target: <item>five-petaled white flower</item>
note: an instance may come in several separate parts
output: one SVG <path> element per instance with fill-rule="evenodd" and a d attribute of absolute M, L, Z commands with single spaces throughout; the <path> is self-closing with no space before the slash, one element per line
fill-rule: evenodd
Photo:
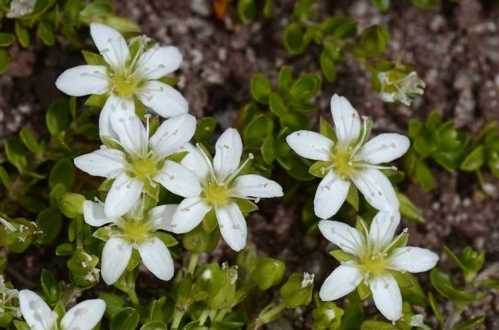
<path fill-rule="evenodd" d="M 31 330 L 52 330 L 56 329 L 67 330 L 92 330 L 100 321 L 105 311 L 106 307 L 104 300 L 100 299 L 85 300 L 79 303 L 66 312 L 60 321 L 58 321 L 58 316 L 42 299 L 42 298 L 32 291 L 28 290 L 21 290 L 19 294 L 19 300 L 21 312 L 24 319 L 27 323 Z"/>
<path fill-rule="evenodd" d="M 131 51 L 125 39 L 119 32 L 108 26 L 98 23 L 91 23 L 90 32 L 95 44 L 107 65 L 81 65 L 67 70 L 58 77 L 56 85 L 59 90 L 71 96 L 102 95 L 109 95 L 100 115 L 99 124 L 101 138 L 116 138 L 111 127 L 111 114 L 116 111 L 122 111 L 129 113 L 135 113 L 134 99 L 136 98 L 151 110 L 163 117 L 171 117 L 186 113 L 188 109 L 188 104 L 184 97 L 174 88 L 158 80 L 178 69 L 182 61 L 182 55 L 176 47 L 161 47 L 157 45 L 147 48 L 148 41 L 146 37 L 139 39 L 138 50 Z"/>
<path fill-rule="evenodd" d="M 169 204 L 155 207 L 143 214 L 140 201 L 132 211 L 121 217 L 114 218 L 108 217 L 104 211 L 104 206 L 100 202 L 85 201 L 83 209 L 85 222 L 94 227 L 98 227 L 110 224 L 106 229 L 109 236 L 102 251 L 101 274 L 104 282 L 110 285 L 116 282 L 125 270 L 132 255 L 132 249 L 137 249 L 144 265 L 158 278 L 165 281 L 170 280 L 174 274 L 174 263 L 168 248 L 155 233 L 160 230 L 167 230 L 177 206 Z"/>
<path fill-rule="evenodd" d="M 139 199 L 145 188 L 154 187 L 158 183 L 173 193 L 184 197 L 188 197 L 198 192 L 198 181 L 193 177 L 191 172 L 176 162 L 167 159 L 167 157 L 177 152 L 179 148 L 189 141 L 195 132 L 196 124 L 195 118 L 187 113 L 167 120 L 162 123 L 153 135 L 149 138 L 149 123 L 146 129 L 140 119 L 134 114 L 129 114 L 124 117 L 120 114 L 115 114 L 112 121 L 112 128 L 118 137 L 116 142 L 122 147 L 123 151 L 105 146 L 96 151 L 75 158 L 74 163 L 80 169 L 94 176 L 99 176 L 114 180 L 105 200 L 105 212 L 108 217 L 115 218 L 125 214 L 132 208 Z"/>
<path fill-rule="evenodd" d="M 410 144 L 409 139 L 403 135 L 392 133 L 381 134 L 366 142 L 369 134 L 369 126 L 366 117 L 361 121 L 357 112 L 346 98 L 334 95 L 331 100 L 331 109 L 337 141 L 333 142 L 330 138 L 312 131 L 303 130 L 292 133 L 286 139 L 287 143 L 296 153 L 305 158 L 317 160 L 322 175 L 325 175 L 319 185 L 314 198 L 314 210 L 316 215 L 322 219 L 326 219 L 337 213 L 347 197 L 351 182 L 362 192 L 368 202 L 375 208 L 379 210 L 399 210 L 399 202 L 393 187 L 388 179 L 379 169 L 393 168 L 378 165 L 389 162 L 402 156 L 407 150 Z"/>
<path fill-rule="evenodd" d="M 363 281 L 369 286 L 377 309 L 390 321 L 396 321 L 402 316 L 402 299 L 399 287 L 391 272 L 405 272 L 416 273 L 428 271 L 435 266 L 438 260 L 438 256 L 430 250 L 417 247 L 405 246 L 407 234 L 403 233 L 394 239 L 394 235 L 400 221 L 400 216 L 398 212 L 394 213 L 386 211 L 380 211 L 374 218 L 368 231 L 364 224 L 360 221 L 362 232 L 342 222 L 326 220 L 320 221 L 319 228 L 322 234 L 331 242 L 339 247 L 348 255 L 350 260 L 345 261 L 330 274 L 321 287 L 319 295 L 323 301 L 330 301 L 338 299 L 352 292 Z"/>
<path fill-rule="evenodd" d="M 203 219 L 207 213 L 214 209 L 222 237 L 233 250 L 239 251 L 245 247 L 247 236 L 247 226 L 243 215 L 237 203 L 237 199 L 255 199 L 283 196 L 282 187 L 276 182 L 255 174 L 240 175 L 241 171 L 252 158 L 252 154 L 241 166 L 240 164 L 243 148 L 241 137 L 236 129 L 229 128 L 218 139 L 215 146 L 216 152 L 213 160 L 200 145 L 196 148 L 189 144 L 183 146 L 189 153 L 182 159 L 181 164 L 192 171 L 196 181 L 195 189 L 196 193 L 189 195 L 187 191 L 183 194 L 187 197 L 180 203 L 170 225 L 169 230 L 176 233 L 186 233 L 195 228 Z"/>

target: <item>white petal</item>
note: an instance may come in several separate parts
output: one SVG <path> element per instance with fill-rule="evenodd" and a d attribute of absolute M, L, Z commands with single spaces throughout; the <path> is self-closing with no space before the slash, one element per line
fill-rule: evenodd
<path fill-rule="evenodd" d="M 357 112 L 346 98 L 335 94 L 331 99 L 331 110 L 333 121 L 335 125 L 335 132 L 339 142 L 343 144 L 347 144 L 351 142 L 359 137 L 361 128 L 361 124 L 359 116 Z"/>
<path fill-rule="evenodd" d="M 162 82 L 153 80 L 146 83 L 144 85 L 137 95 L 141 102 L 146 106 L 153 110 L 154 112 L 163 117 L 172 117 L 187 113 L 188 111 L 188 103 L 181 93 L 172 87 Z"/>
<path fill-rule="evenodd" d="M 120 238 L 112 237 L 106 243 L 103 249 L 102 253 L 101 270 L 101 274 L 103 279 L 106 284 L 111 285 L 116 282 L 125 270 L 127 266 L 131 256 L 132 252 L 132 245 Z"/>
<path fill-rule="evenodd" d="M 343 204 L 347 197 L 350 185 L 350 182 L 344 180 L 338 176 L 331 170 L 321 181 L 316 191 L 314 199 L 314 211 L 317 217 L 322 219 L 326 219 L 336 214 Z"/>
<path fill-rule="evenodd" d="M 56 321 L 57 316 L 42 299 L 42 298 L 32 291 L 28 290 L 21 290 L 19 293 L 19 302 L 20 310 L 24 319 L 28 325 L 32 330 L 51 330 Z"/>
<path fill-rule="evenodd" d="M 127 114 L 123 112 L 117 111 L 111 115 L 111 124 L 112 128 L 117 135 L 121 146 L 128 152 L 134 154 L 143 154 L 147 149 L 149 141 L 146 130 L 141 120 L 133 113 Z"/>
<path fill-rule="evenodd" d="M 86 200 L 83 205 L 83 213 L 85 222 L 90 225 L 95 227 L 99 227 L 114 221 L 114 219 L 106 216 L 103 204 Z"/>
<path fill-rule="evenodd" d="M 154 229 L 158 229 L 168 231 L 170 230 L 170 225 L 173 219 L 173 215 L 174 215 L 177 209 L 178 205 L 176 204 L 167 204 L 152 208 L 149 212 L 148 216 L 151 223 Z"/>
<path fill-rule="evenodd" d="M 215 147 L 216 153 L 213 162 L 215 172 L 219 180 L 223 181 L 233 172 L 238 168 L 243 150 L 242 140 L 237 130 L 233 128 L 228 128 L 217 140 Z"/>
<path fill-rule="evenodd" d="M 400 290 L 396 281 L 391 274 L 387 274 L 378 276 L 368 282 L 372 293 L 374 302 L 377 308 L 385 318 L 393 322 L 399 320 L 402 315 L 402 299 Z"/>
<path fill-rule="evenodd" d="M 360 171 L 355 175 L 352 178 L 356 186 L 361 192 L 369 203 L 375 208 L 379 210 L 394 211 L 398 211 L 399 207 L 399 202 L 393 187 L 391 183 L 385 175 L 380 170 L 370 168 Z"/>
<path fill-rule="evenodd" d="M 164 47 L 155 46 L 142 54 L 137 63 L 137 72 L 143 75 L 145 79 L 150 80 L 159 79 L 171 73 L 179 68 L 182 62 L 182 55 L 178 48 L 170 46 Z"/>
<path fill-rule="evenodd" d="M 178 150 L 180 151 L 188 151 L 187 155 L 181 160 L 181 164 L 187 168 L 195 173 L 202 182 L 209 174 L 209 164 L 207 164 L 207 161 L 201 153 L 198 148 L 194 147 L 191 143 L 187 143 Z"/>
<path fill-rule="evenodd" d="M 393 253 L 391 258 L 389 262 L 391 268 L 404 272 L 418 273 L 427 271 L 433 268 L 437 263 L 439 258 L 437 254 L 427 249 L 416 247 L 411 247 L 409 246 L 396 249 Z"/>
<path fill-rule="evenodd" d="M 115 69 L 124 67 L 125 63 L 129 56 L 129 50 L 126 41 L 120 33 L 111 27 L 98 23 L 92 23 L 90 26 L 90 32 L 96 46 L 103 57 L 104 57 L 105 61 Z"/>
<path fill-rule="evenodd" d="M 409 139 L 405 136 L 393 133 L 385 133 L 377 136 L 368 141 L 362 148 L 359 154 L 359 158 L 371 164 L 377 164 L 390 162 L 400 157 L 406 153 L 410 145 Z"/>
<path fill-rule="evenodd" d="M 101 139 L 106 138 L 111 138 L 116 140 L 120 140 L 117 134 L 114 130 L 112 126 L 112 122 L 117 118 L 117 115 L 121 115 L 124 117 L 128 117 L 135 114 L 135 105 L 132 99 L 119 97 L 113 94 L 108 97 L 105 103 L 103 108 L 100 113 L 99 118 L 99 132 Z"/>
<path fill-rule="evenodd" d="M 279 197 L 283 196 L 283 191 L 281 186 L 277 182 L 268 179 L 262 176 L 253 174 L 248 174 L 237 177 L 232 188 L 232 191 L 236 196 L 260 198 L 266 198 Z"/>
<path fill-rule="evenodd" d="M 90 300 L 86 300 L 76 305 L 66 312 L 64 316 L 61 321 L 61 325 L 63 330 L 91 330 L 99 323 L 102 318 L 106 308 L 106 303 L 101 299 L 94 299 Z"/>
<path fill-rule="evenodd" d="M 143 182 L 129 177 L 124 173 L 119 176 L 116 179 L 113 183 L 106 197 L 105 204 L 105 215 L 111 218 L 117 218 L 128 212 L 135 204 L 140 197 L 143 190 Z"/>
<path fill-rule="evenodd" d="M 162 156 L 166 156 L 179 151 L 178 149 L 187 143 L 191 139 L 195 132 L 196 128 L 196 118 L 189 114 L 183 114 L 167 120 L 162 123 L 151 138 L 150 143 L 151 146 L 156 153 Z"/>
<path fill-rule="evenodd" d="M 392 242 L 395 232 L 400 222 L 400 212 L 379 211 L 374 218 L 370 226 L 369 235 L 369 239 L 377 251 L 381 251 Z"/>
<path fill-rule="evenodd" d="M 321 220 L 318 225 L 320 231 L 325 238 L 346 252 L 355 255 L 360 255 L 363 250 L 365 245 L 365 241 L 361 233 L 357 229 L 350 226 L 344 223 L 336 221 L 326 220 Z"/>
<path fill-rule="evenodd" d="M 291 134 L 286 137 L 286 141 L 290 148 L 299 155 L 303 157 L 308 159 L 326 161 L 330 159 L 330 154 L 334 143 L 328 138 L 318 133 L 312 131 L 302 130 Z"/>
<path fill-rule="evenodd" d="M 202 221 L 204 217 L 212 208 L 204 202 L 202 198 L 198 197 L 191 197 L 185 199 L 179 204 L 172 221 L 168 226 L 168 230 L 175 233 L 180 234 L 189 232 L 199 225 Z"/>
<path fill-rule="evenodd" d="M 81 170 L 91 175 L 109 178 L 113 178 L 123 172 L 126 164 L 124 154 L 120 151 L 103 146 L 100 149 L 93 152 L 76 157 L 74 161 L 75 166 Z"/>
<path fill-rule="evenodd" d="M 338 299 L 348 294 L 357 288 L 360 283 L 362 279 L 362 275 L 358 268 L 354 264 L 350 263 L 344 263 L 335 269 L 326 279 L 320 289 L 319 296 L 322 301 L 330 301 Z"/>
<path fill-rule="evenodd" d="M 195 173 L 175 162 L 167 160 L 161 172 L 153 179 L 174 194 L 184 197 L 189 197 L 198 196 L 201 192 L 201 185 Z"/>
<path fill-rule="evenodd" d="M 71 68 L 63 72 L 56 80 L 56 87 L 65 94 L 78 97 L 88 95 L 95 94 L 99 95 L 104 94 L 109 91 L 109 82 L 107 74 L 107 70 L 105 66 L 93 65 L 83 65 Z"/>
<path fill-rule="evenodd" d="M 167 281 L 173 277 L 174 273 L 174 265 L 173 260 L 170 253 L 168 249 L 163 242 L 159 239 L 155 237 L 146 241 L 138 246 L 138 248 L 142 261 L 148 270 L 152 272 L 156 277 L 162 280 Z"/>
<path fill-rule="evenodd" d="M 225 206 L 226 207 L 216 209 L 216 215 L 221 234 L 226 243 L 235 251 L 240 251 L 245 247 L 247 238 L 247 226 L 244 217 L 236 203 L 232 202 Z"/>

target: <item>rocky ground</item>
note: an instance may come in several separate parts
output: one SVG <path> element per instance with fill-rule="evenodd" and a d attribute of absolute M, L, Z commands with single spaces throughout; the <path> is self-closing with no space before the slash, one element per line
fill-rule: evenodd
<path fill-rule="evenodd" d="M 437 109 L 461 128 L 475 132 L 489 120 L 499 120 L 499 4 L 493 1 L 463 0 L 458 4 L 445 2 L 438 11 L 424 11 L 409 5 L 409 1 L 400 1 L 386 14 L 381 14 L 366 0 L 324 2 L 321 12 L 329 14 L 346 14 L 354 17 L 362 27 L 383 22 L 387 24 L 391 34 L 390 53 L 393 58 L 414 66 L 427 85 L 424 97 L 411 107 L 386 105 L 373 93 L 366 71 L 350 60 L 339 68 L 337 82 L 327 85 L 319 104 L 327 117 L 329 97 L 334 92 L 347 96 L 360 112 L 372 116 L 378 130 L 404 131 L 410 118 L 423 118 L 432 110 Z M 164 44 L 174 44 L 182 50 L 185 60 L 179 76 L 179 86 L 190 102 L 190 111 L 197 116 L 214 115 L 224 128 L 231 125 L 241 105 L 249 99 L 249 81 L 253 73 L 262 72 L 272 76 L 285 62 L 307 71 L 319 71 L 314 55 L 291 59 L 281 44 L 281 32 L 289 17 L 294 1 L 275 0 L 275 19 L 261 20 L 249 25 L 241 25 L 232 9 L 223 19 L 214 16 L 210 0 L 169 1 L 165 0 L 115 0 L 116 8 L 121 14 L 138 22 L 144 33 Z M 432 193 L 425 193 L 416 185 L 410 184 L 405 188 L 408 195 L 424 212 L 426 223 L 418 226 L 411 225 L 411 242 L 440 250 L 443 242 L 456 250 L 469 245 L 486 250 L 488 263 L 499 261 L 499 205 L 497 197 L 483 198 L 474 176 L 445 172 L 435 167 L 438 186 Z M 58 93 L 50 82 L 64 69 L 82 61 L 78 53 L 63 52 L 59 49 L 29 50 L 14 49 L 14 62 L 7 73 L 0 76 L 0 137 L 8 136 L 27 123 L 37 129 L 43 126 L 43 111 Z M 324 276 L 331 270 L 332 262 L 325 252 L 326 246 L 317 247 L 317 240 L 305 241 L 301 230 L 300 211 L 290 206 L 270 204 L 249 220 L 251 228 L 250 238 L 260 251 L 284 259 L 297 271 L 314 271 Z M 499 295 L 491 293 L 484 302 L 466 310 L 466 316 L 488 314 L 487 329 L 499 329 Z M 285 320 L 273 325 L 283 329 L 302 329 L 311 322 L 296 315 L 294 325 Z M 488 184 L 497 190 L 499 181 L 486 176 Z"/>

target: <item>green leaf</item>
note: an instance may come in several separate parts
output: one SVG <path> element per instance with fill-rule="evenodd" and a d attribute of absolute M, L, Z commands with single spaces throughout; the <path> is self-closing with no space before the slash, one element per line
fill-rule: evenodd
<path fill-rule="evenodd" d="M 428 299 L 431 308 L 435 317 L 439 323 L 443 329 L 444 321 L 445 323 L 444 318 L 441 312 L 440 307 L 433 294 L 431 293 L 433 292 L 429 292 L 428 295 Z"/>
<path fill-rule="evenodd" d="M 270 116 L 261 114 L 254 117 L 247 125 L 244 129 L 243 134 L 243 138 L 244 144 L 246 148 L 256 149 L 261 147 L 262 144 L 265 137 L 273 134 L 273 129 L 274 125 L 272 120 Z"/>
<path fill-rule="evenodd" d="M 293 99 L 303 101 L 308 101 L 309 99 L 318 95 L 321 89 L 321 79 L 319 75 L 315 74 L 304 74 L 295 81 L 292 85 L 290 91 L 290 95 Z"/>
<path fill-rule="evenodd" d="M 0 74 L 5 72 L 6 71 L 11 60 L 11 58 L 8 52 L 4 49 L 0 49 Z"/>
<path fill-rule="evenodd" d="M 362 323 L 360 330 L 398 330 L 399 328 L 394 325 L 390 323 L 380 321 L 368 320 Z"/>
<path fill-rule="evenodd" d="M 412 0 L 413 5 L 422 9 L 430 10 L 435 9 L 439 6 L 440 2 L 440 0 Z"/>
<path fill-rule="evenodd" d="M 343 250 L 340 249 L 336 249 L 329 252 L 329 254 L 333 256 L 337 261 L 341 263 L 353 260 L 355 257 L 355 256 L 343 251 Z"/>
<path fill-rule="evenodd" d="M 347 38 L 353 37 L 357 35 L 357 23 L 353 18 L 344 16 L 335 16 L 328 18 L 321 23 L 321 29 L 323 33 L 328 35 L 330 34 L 335 38 L 328 38 L 328 39 Z"/>
<path fill-rule="evenodd" d="M 276 285 L 280 283 L 284 275 L 285 269 L 285 265 L 282 261 L 268 257 L 260 257 L 254 270 L 251 275 L 253 281 L 258 287 L 261 291 L 267 290 L 271 287 Z"/>
<path fill-rule="evenodd" d="M 383 12 L 386 11 L 390 8 L 390 0 L 371 0 L 371 1 L 378 9 L 379 10 Z"/>
<path fill-rule="evenodd" d="M 59 285 L 54 275 L 49 271 L 45 269 L 42 269 L 40 280 L 43 293 L 44 297 L 45 297 L 47 302 L 51 305 L 55 304 L 58 300 L 60 294 Z"/>
<path fill-rule="evenodd" d="M 425 306 L 428 304 L 425 292 L 420 285 L 416 277 L 410 273 L 392 272 L 392 274 L 396 280 L 400 288 L 405 301 L 415 305 L 421 306 Z"/>
<path fill-rule="evenodd" d="M 241 21 L 245 24 L 247 24 L 255 20 L 255 19 L 257 15 L 257 7 L 255 1 L 256 0 L 239 0 L 237 5 L 237 9 L 238 15 Z"/>
<path fill-rule="evenodd" d="M 141 330 L 168 330 L 168 328 L 165 323 L 164 323 L 160 321 L 152 321 L 144 324 L 140 329 Z"/>
<path fill-rule="evenodd" d="M 31 44 L 30 36 L 28 30 L 23 26 L 21 24 L 18 20 L 16 20 L 15 25 L 15 33 L 18 41 L 21 46 L 25 48 L 28 48 Z"/>
<path fill-rule="evenodd" d="M 27 170 L 28 162 L 27 155 L 27 151 L 24 147 L 20 140 L 16 137 L 10 137 L 5 144 L 5 153 L 8 161 L 14 166 L 15 166 L 19 173 L 23 174 Z"/>
<path fill-rule="evenodd" d="M 279 94 L 272 92 L 269 97 L 269 110 L 277 116 L 280 117 L 286 114 L 288 111 L 287 107 L 282 98 Z"/>
<path fill-rule="evenodd" d="M 41 21 L 38 25 L 37 31 L 37 35 L 44 44 L 48 46 L 53 46 L 55 43 L 55 37 L 53 28 L 49 22 L 45 21 Z"/>
<path fill-rule="evenodd" d="M 485 322 L 486 318 L 484 316 L 480 316 L 470 319 L 471 320 L 462 321 L 456 324 L 453 328 L 453 330 L 471 330 L 476 329 Z"/>
<path fill-rule="evenodd" d="M 313 275 L 306 273 L 292 273 L 285 284 L 280 288 L 279 293 L 281 298 L 288 308 L 296 308 L 302 306 L 308 305 L 312 299 L 313 286 Z M 312 276 L 311 278 L 308 277 Z"/>
<path fill-rule="evenodd" d="M 212 117 L 203 117 L 197 121 L 197 125 L 196 130 L 194 135 L 194 139 L 198 142 L 203 143 L 205 143 L 211 140 L 213 134 L 216 127 L 217 123 L 216 119 Z"/>
<path fill-rule="evenodd" d="M 321 52 L 320 59 L 320 64 L 322 72 L 327 81 L 332 82 L 336 81 L 336 65 L 334 60 L 325 49 Z"/>
<path fill-rule="evenodd" d="M 268 104 L 268 97 L 272 91 L 272 87 L 269 81 L 265 75 L 261 74 L 255 74 L 252 79 L 250 89 L 251 87 L 251 93 L 253 98 L 257 101 L 264 104 Z"/>
<path fill-rule="evenodd" d="M 58 160 L 52 168 L 50 172 L 49 179 L 49 186 L 52 187 L 58 184 L 63 184 L 67 191 L 69 191 L 74 183 L 75 177 L 75 170 L 72 159 L 66 158 L 62 159 Z"/>
<path fill-rule="evenodd" d="M 82 54 L 84 58 L 86 63 L 89 65 L 107 65 L 103 57 L 99 54 L 89 51 L 86 50 L 82 50 Z"/>
<path fill-rule="evenodd" d="M 57 135 L 69 127 L 70 121 L 70 111 L 68 103 L 66 99 L 58 99 L 50 105 L 48 110 L 46 114 L 46 124 L 49 131 L 51 135 Z"/>
<path fill-rule="evenodd" d="M 475 171 L 481 168 L 485 161 L 485 149 L 483 145 L 481 145 L 472 150 L 474 151 L 469 154 L 468 154 L 461 164 L 460 169 L 464 171 Z"/>
<path fill-rule="evenodd" d="M 10 190 L 11 184 L 12 183 L 8 173 L 3 166 L 0 166 L 0 181 L 7 190 Z"/>
<path fill-rule="evenodd" d="M 274 140 L 273 136 L 272 135 L 268 135 L 264 140 L 260 150 L 262 157 L 266 164 L 271 165 L 274 161 L 276 157 L 275 153 Z"/>
<path fill-rule="evenodd" d="M 33 132 L 30 128 L 26 127 L 23 127 L 20 132 L 19 135 L 21 139 L 21 140 L 28 150 L 36 154 L 39 154 L 42 150 L 42 148 L 36 137 L 34 136 Z"/>
<path fill-rule="evenodd" d="M 363 31 L 358 42 L 357 42 L 352 51 L 356 56 L 361 58 L 365 58 L 382 55 L 384 52 L 390 38 L 390 35 L 386 26 L 375 25 L 370 27 Z"/>
<path fill-rule="evenodd" d="M 425 221 L 423 217 L 423 212 L 414 205 L 410 199 L 405 195 L 403 193 L 397 192 L 397 197 L 400 203 L 400 212 L 403 217 L 409 220 L 411 220 L 420 223 L 424 223 Z"/>
<path fill-rule="evenodd" d="M 281 68 L 278 75 L 278 85 L 281 90 L 286 91 L 290 88 L 293 81 L 293 73 L 290 67 L 286 65 L 285 65 L 281 67 Z"/>
<path fill-rule="evenodd" d="M 42 232 L 42 236 L 39 240 L 41 244 L 49 244 L 55 240 L 59 234 L 62 228 L 62 216 L 58 209 L 53 207 L 49 207 L 51 208 L 46 209 L 39 214 L 36 221 L 39 228 Z"/>
<path fill-rule="evenodd" d="M 309 41 L 305 38 L 305 34 L 300 24 L 296 23 L 292 23 L 285 28 L 283 35 L 283 41 L 284 45 L 288 51 L 292 55 L 296 55 L 300 54 L 304 51 L 307 46 L 308 48 Z"/>
<path fill-rule="evenodd" d="M 448 274 L 442 272 L 436 268 L 431 271 L 430 278 L 431 283 L 434 288 L 443 296 L 451 300 L 462 303 L 468 303 L 478 299 L 478 293 L 469 292 L 455 288 Z"/>
<path fill-rule="evenodd" d="M 140 316 L 136 309 L 129 307 L 127 307 L 120 310 L 113 318 L 111 322 L 110 329 L 113 330 L 136 330 L 139 324 Z"/>
<path fill-rule="evenodd" d="M 15 40 L 15 36 L 14 35 L 10 33 L 0 32 L 0 47 L 8 47 L 13 44 Z"/>

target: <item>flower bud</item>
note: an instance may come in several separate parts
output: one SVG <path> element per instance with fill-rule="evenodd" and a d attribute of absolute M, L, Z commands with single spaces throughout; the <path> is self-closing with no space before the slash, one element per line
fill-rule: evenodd
<path fill-rule="evenodd" d="M 381 95 L 382 99 L 386 102 L 390 103 L 399 102 L 409 107 L 416 95 L 423 95 L 425 86 L 425 84 L 419 77 L 415 71 L 410 71 L 406 68 L 402 66 L 396 66 L 388 71 L 379 71 L 374 78 L 374 85 Z"/>
<path fill-rule="evenodd" d="M 62 213 L 68 218 L 73 219 L 79 216 L 83 215 L 83 205 L 85 201 L 85 197 L 83 195 L 74 193 L 65 193 L 62 198 L 59 204 L 59 207 Z"/>
<path fill-rule="evenodd" d="M 296 308 L 300 306 L 307 305 L 311 302 L 313 289 L 314 274 L 304 273 L 303 274 L 297 273 L 292 273 L 287 282 L 280 288 L 280 295 L 282 299 L 288 308 Z"/>

